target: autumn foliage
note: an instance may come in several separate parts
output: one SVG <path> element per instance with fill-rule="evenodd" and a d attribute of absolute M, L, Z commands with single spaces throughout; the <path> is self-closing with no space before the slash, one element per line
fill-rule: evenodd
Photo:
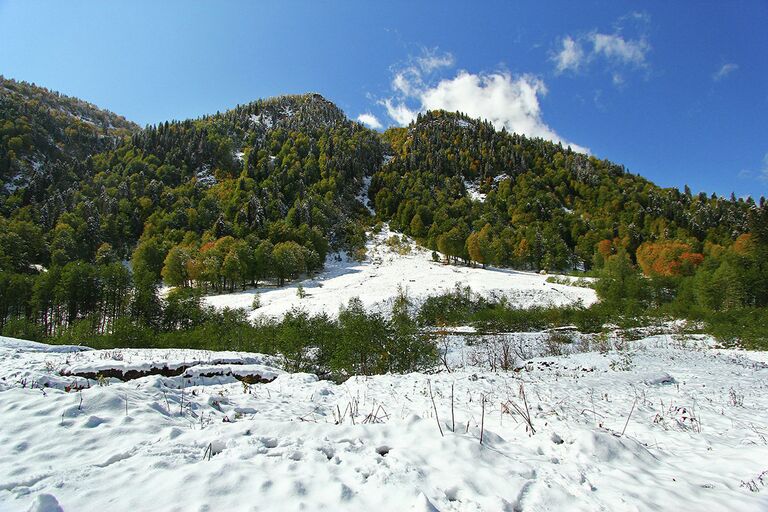
<path fill-rule="evenodd" d="M 607 258 L 614 253 L 614 248 L 611 240 L 605 239 L 597 243 L 596 249 L 603 258 Z"/>
<path fill-rule="evenodd" d="M 745 256 L 751 254 L 755 250 L 756 246 L 753 235 L 750 233 L 746 233 L 741 235 L 737 238 L 733 244 L 732 248 L 735 253 L 741 256 Z"/>
<path fill-rule="evenodd" d="M 652 243 L 648 242 L 641 245 L 637 251 L 637 261 L 645 274 L 655 276 L 671 276 L 690 275 L 704 261 L 704 255 L 693 251 L 689 244 L 678 241 L 664 241 Z"/>

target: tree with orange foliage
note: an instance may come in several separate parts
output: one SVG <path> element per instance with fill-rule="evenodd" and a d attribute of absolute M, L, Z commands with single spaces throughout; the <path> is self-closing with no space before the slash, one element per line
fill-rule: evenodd
<path fill-rule="evenodd" d="M 651 242 L 643 243 L 638 249 L 636 254 L 638 263 L 646 275 L 670 277 L 684 275 L 692 275 L 694 271 L 704 260 L 703 254 L 694 252 L 689 244 L 680 241 L 670 240 L 671 241 Z"/>
<path fill-rule="evenodd" d="M 596 250 L 605 258 L 609 257 L 613 252 L 613 246 L 612 241 L 608 239 L 604 239 L 597 243 Z"/>
<path fill-rule="evenodd" d="M 602 268 L 605 264 L 611 255 L 615 254 L 615 248 L 611 239 L 605 239 L 600 241 L 595 244 L 595 251 L 593 255 L 593 265 L 598 268 Z"/>

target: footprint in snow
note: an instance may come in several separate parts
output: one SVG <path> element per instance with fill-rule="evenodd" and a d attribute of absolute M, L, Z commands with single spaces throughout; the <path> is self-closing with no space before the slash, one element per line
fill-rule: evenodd
<path fill-rule="evenodd" d="M 107 422 L 107 420 L 99 417 L 97 416 L 90 416 L 86 421 L 83 426 L 86 428 L 93 428 L 97 427 L 102 424 Z"/>

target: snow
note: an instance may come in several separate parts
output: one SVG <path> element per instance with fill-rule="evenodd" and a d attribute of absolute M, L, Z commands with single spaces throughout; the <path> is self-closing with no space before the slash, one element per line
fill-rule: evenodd
<path fill-rule="evenodd" d="M 90 349 L 86 347 L 65 345 L 49 345 L 37 342 L 2 336 L 0 336 L 0 345 L 5 348 L 22 350 L 26 352 L 59 352 L 64 353 L 85 351 Z"/>
<path fill-rule="evenodd" d="M 6 181 L 3 185 L 4 190 L 9 194 L 12 194 L 21 187 L 28 185 L 28 179 L 23 174 L 19 173 L 15 175 L 7 178 L 6 177 Z M 33 168 L 36 173 L 42 164 L 35 160 L 31 160 L 30 163 Z"/>
<path fill-rule="evenodd" d="M 228 365 L 215 364 L 211 365 L 197 365 L 185 371 L 183 375 L 184 378 L 201 378 L 217 376 L 224 376 L 245 377 L 259 380 L 260 381 L 270 381 L 274 380 L 283 373 L 274 368 L 259 364 L 234 364 Z"/>
<path fill-rule="evenodd" d="M 368 210 L 371 215 L 376 215 L 369 198 L 368 193 L 372 178 L 371 176 L 365 176 L 362 180 L 362 184 L 361 189 L 359 193 L 355 198 L 364 205 Z"/>
<path fill-rule="evenodd" d="M 672 376 L 667 373 L 653 373 L 646 377 L 643 381 L 646 384 L 651 386 L 656 385 L 668 385 L 675 384 L 676 380 Z"/>
<path fill-rule="evenodd" d="M 385 226 L 379 234 L 373 236 L 367 244 L 368 256 L 365 262 L 356 262 L 343 255 L 332 255 L 326 262 L 325 270 L 316 276 L 290 284 L 282 288 L 268 287 L 221 295 L 207 296 L 204 301 L 215 307 L 244 308 L 250 310 L 256 293 L 260 294 L 261 308 L 251 312 L 251 317 L 280 317 L 295 307 L 300 307 L 311 313 L 326 312 L 332 316 L 353 297 L 359 297 L 366 307 L 385 312 L 390 307 L 400 285 L 417 304 L 430 296 L 453 290 L 457 284 L 471 287 L 472 291 L 485 295 L 506 296 L 511 304 L 525 308 L 548 305 L 558 306 L 581 303 L 587 306 L 598 300 L 593 289 L 546 283 L 547 276 L 515 270 L 448 265 L 432 261 L 431 252 L 410 243 L 410 254 L 400 255 L 386 245 L 385 241 L 392 236 L 403 236 Z M 296 295 L 298 285 L 303 286 L 307 296 L 302 299 Z"/>
<path fill-rule="evenodd" d="M 250 117 L 251 122 L 256 126 L 262 126 L 270 130 L 273 126 L 273 120 L 271 116 L 270 116 L 265 112 L 257 115 L 253 114 Z"/>
<path fill-rule="evenodd" d="M 215 176 L 211 173 L 211 169 L 208 165 L 204 165 L 196 174 L 197 185 L 204 188 L 209 188 L 217 184 L 217 180 Z"/>
<path fill-rule="evenodd" d="M 131 372 L 150 372 L 155 370 L 182 371 L 187 368 L 197 369 L 201 367 L 206 368 L 202 372 L 209 371 L 214 366 L 221 369 L 221 365 L 237 364 L 246 367 L 261 367 L 266 361 L 265 357 L 257 357 L 234 352 L 217 352 L 213 358 L 211 353 L 206 351 L 172 349 L 164 350 L 119 349 L 114 351 L 112 357 L 104 358 L 102 352 L 90 352 L 71 359 L 71 363 L 60 369 L 61 374 L 70 375 L 91 373 L 95 374 L 102 373 L 108 370 L 115 370 L 122 373 Z M 223 369 L 230 369 L 227 365 Z"/>
<path fill-rule="evenodd" d="M 464 180 L 464 184 L 468 195 L 472 200 L 480 202 L 485 202 L 487 194 L 480 192 L 477 184 Z"/>
<path fill-rule="evenodd" d="M 452 371 L 352 378 L 341 384 L 318 380 L 314 375 L 285 373 L 274 367 L 268 355 L 182 350 L 88 350 L 54 347 L 2 337 L 0 348 L 0 510 L 11 512 L 31 510 L 402 510 L 712 510 L 766 510 L 768 496 L 761 477 L 768 468 L 768 366 L 734 353 L 714 351 L 711 340 L 700 337 L 684 344 L 669 336 L 653 336 L 629 344 L 627 352 L 581 352 L 574 345 L 568 355 L 517 360 L 514 371 L 492 372 L 461 357 L 478 347 L 478 336 L 468 333 L 452 335 L 446 356 Z M 84 381 L 65 390 L 72 378 L 60 376 L 59 369 L 86 366 L 150 365 L 163 355 L 165 363 L 199 362 L 197 376 L 150 375 L 128 381 Z M 213 368 L 244 369 L 251 364 L 273 372 L 274 381 L 248 385 L 231 376 L 202 377 Z M 545 336 L 528 333 L 508 335 L 535 344 Z M 654 384 L 649 381 L 664 375 L 675 378 L 675 384 Z M 534 433 L 513 406 L 529 411 Z"/>

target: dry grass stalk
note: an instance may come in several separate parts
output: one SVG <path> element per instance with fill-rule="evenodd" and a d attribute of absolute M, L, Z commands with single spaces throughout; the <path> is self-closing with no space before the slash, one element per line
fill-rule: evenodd
<path fill-rule="evenodd" d="M 432 392 L 431 381 L 428 380 L 428 385 L 429 393 L 432 403 L 435 415 L 436 420 L 442 437 L 444 437 L 444 434 L 441 426 L 433 394 Z"/>

